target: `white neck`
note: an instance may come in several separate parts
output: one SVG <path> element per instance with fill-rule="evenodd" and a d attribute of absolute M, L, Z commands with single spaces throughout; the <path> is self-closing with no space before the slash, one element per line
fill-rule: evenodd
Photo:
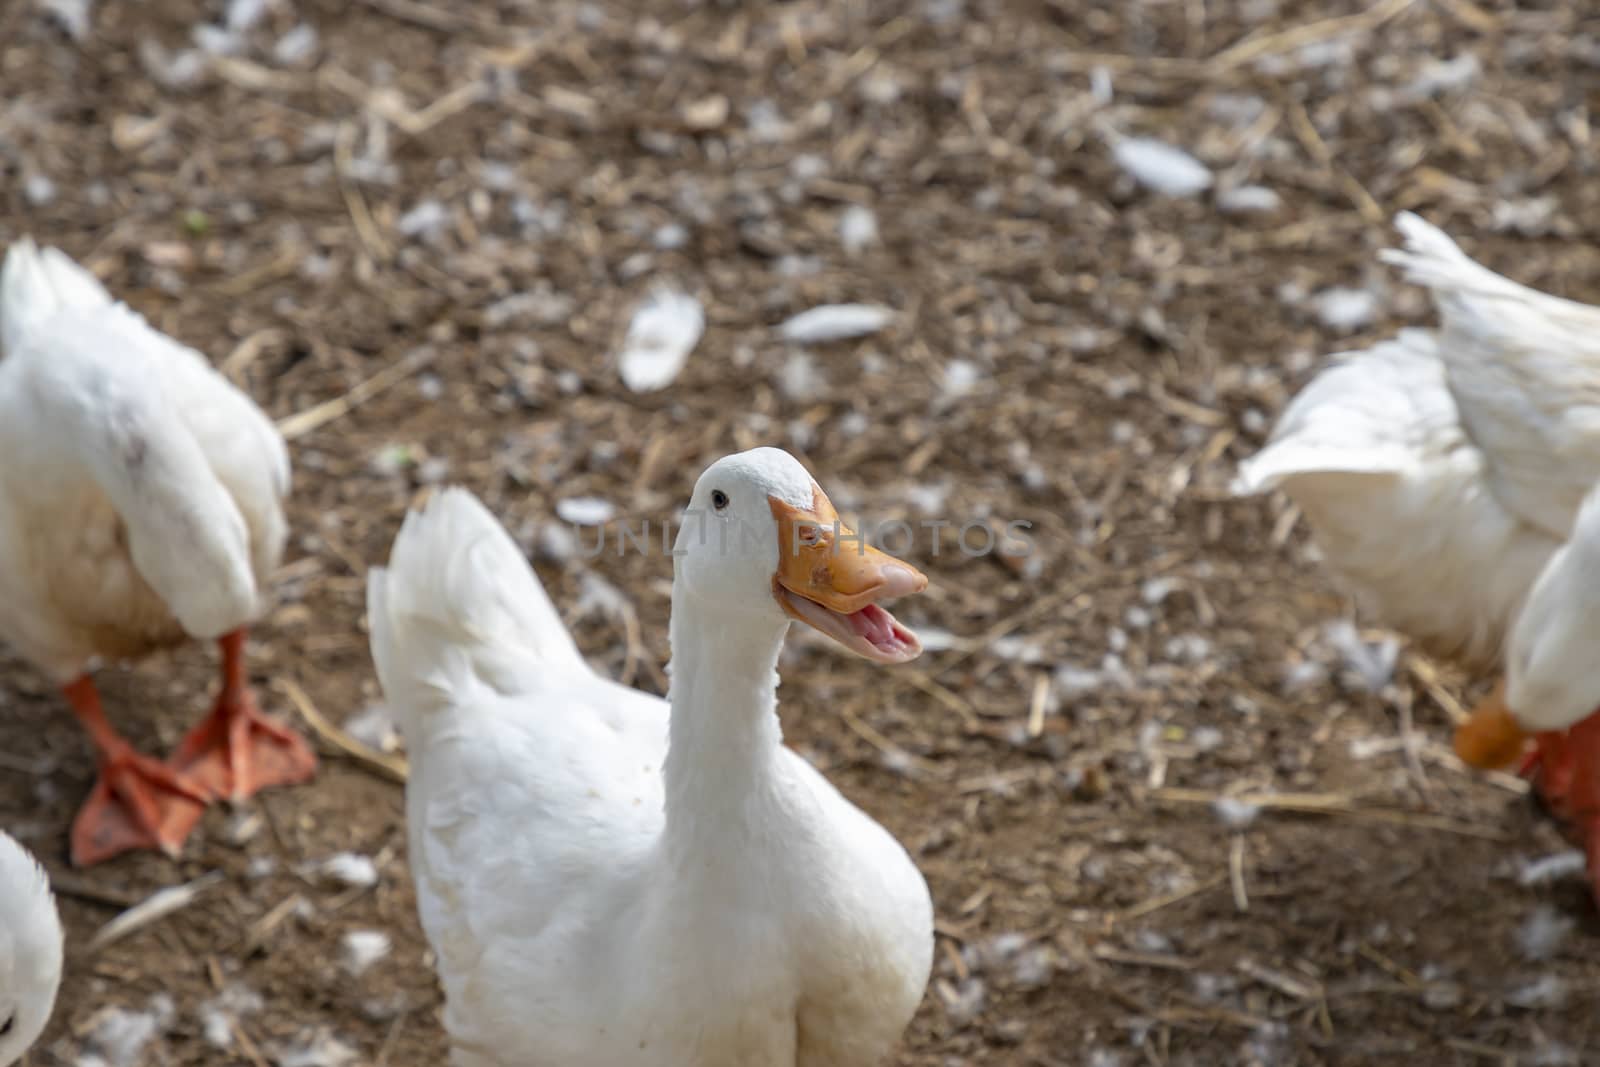
<path fill-rule="evenodd" d="M 664 767 L 666 832 L 663 840 L 673 861 L 681 862 L 712 849 L 735 856 L 752 835 L 771 825 L 782 734 L 776 710 L 777 662 L 788 627 L 787 620 L 721 615 L 687 591 L 680 580 L 674 583 L 670 627 L 671 657 L 669 752 Z"/>

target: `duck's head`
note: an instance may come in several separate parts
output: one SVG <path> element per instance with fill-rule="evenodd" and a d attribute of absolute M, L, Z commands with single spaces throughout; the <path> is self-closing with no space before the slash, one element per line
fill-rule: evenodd
<path fill-rule="evenodd" d="M 863 657 L 881 663 L 905 663 L 921 653 L 920 641 L 882 606 L 882 602 L 922 591 L 928 580 L 915 568 L 867 544 L 841 521 L 822 489 L 795 458 L 778 448 L 762 447 L 725 457 L 708 468 L 698 480 L 675 545 L 678 581 L 699 601 L 732 618 L 744 614 L 780 621 L 791 618 L 810 626 Z"/>
<path fill-rule="evenodd" d="M 46 878 L 34 859 L 9 837 L 0 832 L 0 1066 L 15 1063 L 42 1033 L 53 1007 L 62 971 L 63 943 L 58 914 Z"/>

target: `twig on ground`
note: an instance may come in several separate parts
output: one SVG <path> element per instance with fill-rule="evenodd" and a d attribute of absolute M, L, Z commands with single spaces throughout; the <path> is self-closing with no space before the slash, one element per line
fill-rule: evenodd
<path fill-rule="evenodd" d="M 356 407 L 414 374 L 433 360 L 435 351 L 430 347 L 424 346 L 415 350 L 359 383 L 342 395 L 280 420 L 277 425 L 280 434 L 287 440 L 298 438 L 340 418 Z"/>
<path fill-rule="evenodd" d="M 307 724 L 323 739 L 360 764 L 402 785 L 407 781 L 409 773 L 408 761 L 403 758 L 378 751 L 366 745 L 326 719 L 305 691 L 292 678 L 280 677 L 272 683 L 291 701 Z"/>
<path fill-rule="evenodd" d="M 212 872 L 185 884 L 160 890 L 133 907 L 115 917 L 99 929 L 88 945 L 88 952 L 93 953 L 189 906 L 203 892 L 223 879 L 222 872 Z"/>

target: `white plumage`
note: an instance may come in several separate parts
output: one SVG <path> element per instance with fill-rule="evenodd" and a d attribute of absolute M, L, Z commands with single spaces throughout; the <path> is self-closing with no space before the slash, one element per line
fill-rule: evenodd
<path fill-rule="evenodd" d="M 1600 572 L 1600 490 L 1599 486 L 1585 499 L 1568 541 L 1553 556 L 1531 591 L 1512 629 L 1506 659 L 1506 704 L 1527 729 L 1545 731 L 1564 730 L 1589 716 L 1600 704 L 1600 673 L 1594 645 L 1595 634 L 1600 631 L 1600 590 L 1595 584 Z"/>
<path fill-rule="evenodd" d="M 1303 510 L 1329 563 L 1373 603 L 1382 619 L 1440 654 L 1455 655 L 1480 668 L 1497 667 L 1512 625 L 1541 570 L 1565 541 L 1585 492 L 1600 478 L 1600 310 L 1549 296 L 1507 280 L 1470 260 L 1442 231 L 1409 213 L 1396 219 L 1407 247 L 1383 255 L 1430 291 L 1442 316 L 1437 330 L 1408 330 L 1365 351 L 1340 355 L 1291 402 L 1262 451 L 1241 465 L 1235 489 L 1248 494 L 1281 487 Z"/>
<path fill-rule="evenodd" d="M 62 253 L 24 239 L 11 246 L 0 269 L 0 556 L 0 636 L 59 684 L 97 749 L 101 775 L 73 827 L 73 860 L 88 865 L 130 848 L 160 848 L 175 854 L 209 800 L 219 794 L 243 798 L 261 787 L 304 780 L 314 771 L 315 757 L 292 732 L 259 714 L 243 666 L 244 629 L 263 609 L 265 583 L 280 559 L 286 538 L 284 507 L 290 474 L 286 445 L 264 413 L 193 350 L 153 329 Z M 218 639 L 223 652 L 223 686 L 212 715 L 187 736 L 170 766 L 134 752 L 110 725 L 88 673 L 100 662 L 132 659 L 191 639 Z"/>
<path fill-rule="evenodd" d="M 670 703 L 600 678 L 585 664 L 531 569 L 496 520 L 466 491 L 450 490 L 407 518 L 387 568 L 372 571 L 368 600 L 374 656 L 385 694 L 401 714 L 413 766 L 406 798 L 410 853 L 424 928 L 437 955 L 456 1067 L 864 1067 L 881 1061 L 916 1009 L 932 963 L 932 912 L 926 883 L 899 844 L 782 743 L 775 707 L 776 661 L 789 620 L 772 600 L 772 541 L 714 558 L 705 540 L 681 536 L 673 612 Z M 715 464 L 702 478 L 693 505 L 708 512 L 711 480 L 734 498 L 758 545 L 777 532 L 764 496 L 810 505 L 814 482 L 787 454 L 764 448 Z"/>
<path fill-rule="evenodd" d="M 260 587 L 281 556 L 286 534 L 283 504 L 290 476 L 286 447 L 271 423 L 249 398 L 213 371 L 202 355 L 151 329 L 137 313 L 114 301 L 94 277 L 55 249 L 39 250 L 27 239 L 9 249 L 0 279 L 0 499 L 0 635 L 59 682 L 70 681 L 97 658 L 121 659 L 188 638 L 215 638 L 252 620 L 260 605 Z"/>
<path fill-rule="evenodd" d="M 1600 475 L 1600 309 L 1542 293 L 1505 278 L 1472 261 L 1442 230 L 1407 212 L 1396 219 L 1407 247 L 1385 253 L 1383 259 L 1404 268 L 1409 279 L 1428 288 L 1440 311 L 1439 347 L 1465 428 L 1487 457 L 1490 485 L 1497 497 L 1518 516 L 1555 537 L 1565 538 L 1583 498 Z"/>
<path fill-rule="evenodd" d="M 9 1067 L 23 1056 L 44 1029 L 51 1014 L 62 975 L 63 959 L 63 933 L 48 879 L 33 857 L 8 835 L 0 831 L 0 1067 Z"/>
<path fill-rule="evenodd" d="M 1511 513 L 1488 486 L 1486 458 L 1463 429 L 1433 334 L 1410 329 L 1363 352 L 1346 354 L 1316 377 L 1286 408 L 1266 448 L 1240 466 L 1236 491 L 1257 493 L 1280 487 L 1303 509 L 1324 556 L 1385 622 L 1437 652 L 1489 667 L 1497 661 L 1505 634 L 1530 585 L 1559 542 Z"/>

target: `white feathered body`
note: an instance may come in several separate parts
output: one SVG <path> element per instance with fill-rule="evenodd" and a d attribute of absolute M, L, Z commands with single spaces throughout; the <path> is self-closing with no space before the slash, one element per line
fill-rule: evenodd
<path fill-rule="evenodd" d="M 1437 653 L 1485 667 L 1496 663 L 1507 631 L 1531 584 L 1560 542 L 1509 511 L 1489 487 L 1485 456 L 1463 429 L 1433 334 L 1412 330 L 1363 352 L 1348 355 L 1320 373 L 1286 408 L 1267 447 L 1240 467 L 1239 489 L 1255 493 L 1279 487 L 1300 506 L 1326 559 L 1383 621 Z"/>
<path fill-rule="evenodd" d="M 254 619 L 260 609 L 264 581 L 281 556 L 286 534 L 283 504 L 290 482 L 287 449 L 270 421 L 249 398 L 214 371 L 199 353 L 168 338 L 110 297 L 94 278 L 59 252 L 20 242 L 9 251 L 0 285 L 0 635 L 61 683 L 81 674 L 95 659 L 126 659 L 191 638 L 213 639 Z"/>
<path fill-rule="evenodd" d="M 538 580 L 499 525 L 470 494 L 452 490 L 406 521 L 387 571 L 375 571 L 368 587 L 373 646 L 383 690 L 401 713 L 413 767 L 406 796 L 410 852 L 422 919 L 448 1000 L 446 1019 L 458 1067 L 867 1067 L 895 1043 L 920 999 L 931 963 L 931 905 L 925 883 L 899 844 L 790 750 L 773 746 L 774 772 L 744 811 L 716 813 L 716 838 L 684 851 L 669 847 L 663 811 L 669 718 L 667 702 L 599 678 L 584 664 Z"/>
<path fill-rule="evenodd" d="M 1407 247 L 1385 253 L 1384 260 L 1403 267 L 1409 279 L 1428 288 L 1440 311 L 1438 345 L 1465 430 L 1486 456 L 1488 486 L 1510 511 L 1553 536 L 1565 540 L 1585 496 L 1600 477 L 1600 308 L 1559 298 L 1522 286 L 1474 262 L 1440 230 L 1414 215 L 1402 214 L 1398 221 Z"/>
<path fill-rule="evenodd" d="M 1595 634 L 1600 631 L 1600 591 L 1595 582 L 1600 573 L 1600 490 L 1597 486 L 1584 501 L 1568 542 L 1560 548 L 1537 580 L 1511 631 L 1506 659 L 1506 702 L 1526 728 L 1537 730 L 1562 730 L 1589 716 L 1600 704 L 1600 670 L 1596 666 Z"/>
<path fill-rule="evenodd" d="M 1440 230 L 1407 213 L 1398 219 L 1407 247 L 1384 256 L 1430 290 L 1442 317 L 1438 330 L 1409 330 L 1366 351 L 1336 357 L 1287 407 L 1265 449 L 1241 465 L 1237 488 L 1245 493 L 1281 488 L 1301 507 L 1326 558 L 1375 608 L 1380 619 L 1435 651 L 1483 669 L 1498 667 L 1511 628 L 1542 569 L 1567 538 L 1583 496 L 1600 477 L 1600 310 L 1529 290 L 1474 263 Z"/>
<path fill-rule="evenodd" d="M 5 833 L 0 831 L 0 1023 L 6 1026 L 0 1037 L 0 1067 L 9 1067 L 33 1044 L 49 1020 L 61 980 L 63 963 L 63 933 L 48 879 L 31 854 Z"/>

